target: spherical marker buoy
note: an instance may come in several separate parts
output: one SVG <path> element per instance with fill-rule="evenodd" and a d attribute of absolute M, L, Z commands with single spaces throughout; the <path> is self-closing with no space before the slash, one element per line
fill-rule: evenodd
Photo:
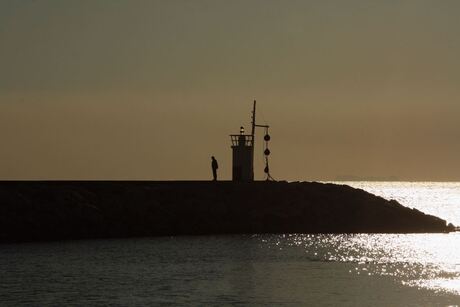
<path fill-rule="evenodd" d="M 270 151 L 267 147 L 267 149 L 265 149 L 264 153 L 266 156 L 270 155 Z"/>
<path fill-rule="evenodd" d="M 270 138 L 271 139 L 269 134 L 267 134 L 264 136 L 264 140 L 268 142 L 269 140 L 270 142 Z"/>

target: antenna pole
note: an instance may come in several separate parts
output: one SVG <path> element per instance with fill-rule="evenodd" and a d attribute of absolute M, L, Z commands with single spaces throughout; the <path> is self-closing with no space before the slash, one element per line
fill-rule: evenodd
<path fill-rule="evenodd" d="M 255 133 L 256 119 L 256 100 L 254 100 L 253 104 L 252 121 L 252 135 L 254 138 Z"/>
<path fill-rule="evenodd" d="M 255 136 L 256 118 L 256 101 L 255 99 L 253 103 L 252 120 L 252 132 L 251 130 L 252 138 L 252 151 L 251 155 L 252 163 L 252 177 L 254 181 L 254 156 L 255 140 Z"/>

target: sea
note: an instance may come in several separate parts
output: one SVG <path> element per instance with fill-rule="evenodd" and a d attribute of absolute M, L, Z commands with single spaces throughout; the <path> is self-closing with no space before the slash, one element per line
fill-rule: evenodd
<path fill-rule="evenodd" d="M 320 235 L 298 234 L 263 235 L 195 236 L 73 241 L 0 245 L 0 306 L 274 306 L 460 306 L 460 232 L 444 234 L 366 234 Z M 365 190 L 388 199 L 394 199 L 405 205 L 442 218 L 455 225 L 460 225 L 460 182 L 335 182 Z"/>

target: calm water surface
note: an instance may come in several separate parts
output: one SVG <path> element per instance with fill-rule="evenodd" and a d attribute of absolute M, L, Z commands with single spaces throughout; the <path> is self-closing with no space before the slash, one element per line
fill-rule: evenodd
<path fill-rule="evenodd" d="M 106 240 L 0 245 L 0 305 L 10 306 L 25 305 L 117 305 L 121 306 L 162 305 L 294 305 L 439 306 L 460 305 L 460 233 L 444 234 L 384 235 L 280 235 L 175 237 L 113 240 Z M 373 183 L 357 182 L 349 184 L 398 201 L 404 204 L 444 218 L 460 226 L 460 183 Z"/>

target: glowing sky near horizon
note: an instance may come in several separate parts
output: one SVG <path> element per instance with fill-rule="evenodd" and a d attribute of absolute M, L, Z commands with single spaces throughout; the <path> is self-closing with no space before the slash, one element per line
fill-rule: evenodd
<path fill-rule="evenodd" d="M 211 179 L 210 156 L 215 155 L 219 162 L 221 179 L 229 179 L 231 175 L 231 155 L 229 134 L 238 133 L 240 125 L 249 126 L 252 100 L 257 98 L 260 124 L 271 124 L 271 172 L 276 179 L 299 180 L 332 180 L 345 175 L 381 178 L 394 176 L 401 180 L 460 180 L 460 2 L 455 0 L 349 1 L 200 0 L 192 1 L 102 1 L 0 0 L 0 179 Z M 260 147 L 256 153 L 256 178 L 263 178 L 262 151 Z M 263 141 L 259 133 L 258 146 Z"/>

